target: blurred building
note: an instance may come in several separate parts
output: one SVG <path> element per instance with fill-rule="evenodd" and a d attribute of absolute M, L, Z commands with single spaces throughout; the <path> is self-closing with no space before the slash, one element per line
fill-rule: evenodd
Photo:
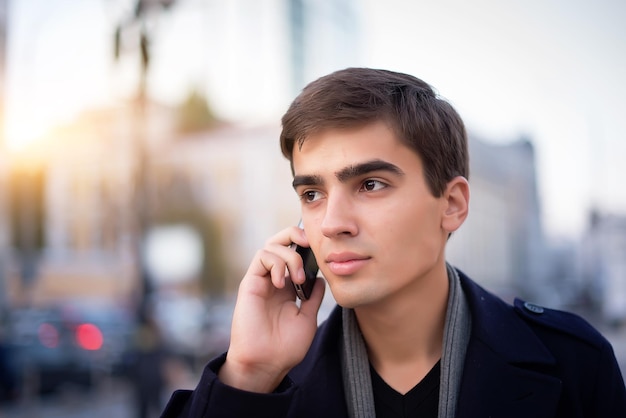
<path fill-rule="evenodd" d="M 17 303 L 40 303 L 51 299 L 78 296 L 97 296 L 113 298 L 127 295 L 134 286 L 133 279 L 134 263 L 131 238 L 135 213 L 133 206 L 136 191 L 137 155 L 135 147 L 138 127 L 130 108 L 122 108 L 88 112 L 75 123 L 59 128 L 37 143 L 20 153 L 13 153 L 5 166 L 7 189 L 12 197 L 5 213 L 5 221 L 8 225 L 8 252 L 6 286 L 7 294 Z M 147 120 L 146 129 L 151 131 L 151 142 L 158 142 L 162 136 L 161 132 L 168 132 L 172 129 L 163 126 L 172 118 L 158 118 L 158 108 L 151 111 L 154 120 Z M 24 247 L 35 252 L 31 274 L 25 274 L 23 267 Z"/>
<path fill-rule="evenodd" d="M 590 222 L 584 237 L 580 244 L 579 262 L 581 287 L 591 303 L 600 310 L 603 319 L 610 323 L 617 324 L 626 322 L 626 215 L 604 214 L 594 211 L 590 216 Z"/>
<path fill-rule="evenodd" d="M 542 298 L 541 292 L 545 283 L 548 265 L 547 245 L 542 231 L 540 206 L 537 189 L 535 156 L 531 142 L 524 138 L 508 144 L 491 144 L 470 135 L 470 181 L 471 193 L 469 217 L 461 228 L 453 234 L 448 245 L 447 254 L 449 260 L 484 285 L 505 297 L 520 294 L 537 300 Z"/>
<path fill-rule="evenodd" d="M 223 254 L 230 269 L 228 280 L 230 290 L 235 289 L 250 260 L 266 239 L 278 229 L 297 224 L 299 217 L 299 200 L 291 187 L 289 162 L 281 154 L 278 139 L 280 130 L 278 125 L 249 126 L 225 125 L 217 129 L 198 133 L 179 138 L 166 145 L 155 159 L 155 164 L 160 170 L 165 167 L 176 168 L 186 175 L 193 189 L 193 193 L 205 213 L 210 214 L 219 226 L 223 245 Z"/>
<path fill-rule="evenodd" d="M 138 161 L 134 146 L 137 127 L 127 107 L 85 114 L 77 123 L 57 130 L 34 150 L 29 150 L 28 163 L 14 157 L 0 167 L 0 182 L 8 185 L 0 190 L 24 189 L 23 183 L 13 184 L 34 170 L 42 181 L 41 194 L 42 203 L 41 218 L 43 232 L 35 279 L 25 284 L 19 268 L 19 252 L 11 238 L 11 231 L 16 229 L 15 210 L 0 211 L 0 221 L 7 226 L 0 235 L 9 263 L 3 284 L 13 302 L 41 303 L 49 300 L 79 296 L 100 296 L 106 298 L 128 298 L 137 290 L 137 267 L 133 248 Z M 166 223 L 193 221 L 198 218 L 211 219 L 218 230 L 214 236 L 220 241 L 209 243 L 220 248 L 208 249 L 224 259 L 223 277 L 218 278 L 230 290 L 234 289 L 254 252 L 275 229 L 298 223 L 299 204 L 288 180 L 291 174 L 288 162 L 282 157 L 277 140 L 279 132 L 278 126 L 246 127 L 225 124 L 218 128 L 180 136 L 175 132 L 176 113 L 171 109 L 152 105 L 146 125 L 151 131 L 144 161 L 146 220 L 148 227 Z"/>

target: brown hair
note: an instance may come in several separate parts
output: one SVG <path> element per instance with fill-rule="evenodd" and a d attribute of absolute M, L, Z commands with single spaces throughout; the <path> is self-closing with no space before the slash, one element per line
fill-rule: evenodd
<path fill-rule="evenodd" d="M 282 153 L 293 164 L 292 156 L 293 148 L 297 142 L 300 147 L 308 136 L 325 129 L 336 129 L 356 127 L 381 120 L 387 123 L 401 141 L 418 154 L 423 162 L 425 179 L 434 196 L 439 197 L 450 180 L 457 176 L 469 177 L 469 162 L 466 131 L 462 119 L 450 104 L 438 96 L 431 86 L 416 77 L 391 71 L 365 68 L 347 68 L 320 78 L 307 85 L 292 103 L 282 119 L 282 129 L 280 140 Z"/>

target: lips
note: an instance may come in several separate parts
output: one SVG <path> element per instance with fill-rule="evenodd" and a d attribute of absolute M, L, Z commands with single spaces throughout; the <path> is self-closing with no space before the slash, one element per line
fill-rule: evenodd
<path fill-rule="evenodd" d="M 371 258 L 371 257 L 349 252 L 343 252 L 341 253 L 333 253 L 328 256 L 325 261 L 332 273 L 339 276 L 343 276 L 355 274 L 359 270 L 364 267 Z"/>

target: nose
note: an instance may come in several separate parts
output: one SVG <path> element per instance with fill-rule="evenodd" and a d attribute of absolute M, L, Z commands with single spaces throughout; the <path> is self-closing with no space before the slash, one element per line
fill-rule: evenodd
<path fill-rule="evenodd" d="M 358 226 L 354 209 L 349 197 L 342 195 L 329 193 L 327 197 L 325 212 L 321 224 L 321 231 L 324 236 L 331 238 L 341 236 L 355 236 L 358 232 Z"/>

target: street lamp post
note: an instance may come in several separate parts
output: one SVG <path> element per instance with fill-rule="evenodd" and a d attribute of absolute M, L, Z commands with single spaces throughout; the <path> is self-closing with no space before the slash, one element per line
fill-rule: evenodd
<path fill-rule="evenodd" d="M 132 227 L 132 245 L 133 257 L 136 267 L 136 273 L 139 290 L 139 300 L 137 304 L 137 313 L 141 316 L 146 313 L 148 299 L 152 291 L 152 283 L 143 257 L 144 241 L 150 225 L 149 182 L 148 174 L 149 164 L 148 142 L 146 125 L 147 121 L 147 109 L 148 99 L 147 79 L 150 67 L 151 36 L 148 21 L 156 12 L 167 9 L 174 4 L 176 0 L 136 0 L 132 14 L 118 23 L 116 27 L 114 41 L 114 51 L 116 60 L 120 58 L 123 47 L 122 38 L 129 32 L 139 26 L 139 37 L 137 43 L 140 62 L 140 70 L 138 88 L 135 106 L 135 133 L 133 150 L 135 159 L 135 166 L 133 182 L 134 192 L 132 199 L 133 218 Z"/>

